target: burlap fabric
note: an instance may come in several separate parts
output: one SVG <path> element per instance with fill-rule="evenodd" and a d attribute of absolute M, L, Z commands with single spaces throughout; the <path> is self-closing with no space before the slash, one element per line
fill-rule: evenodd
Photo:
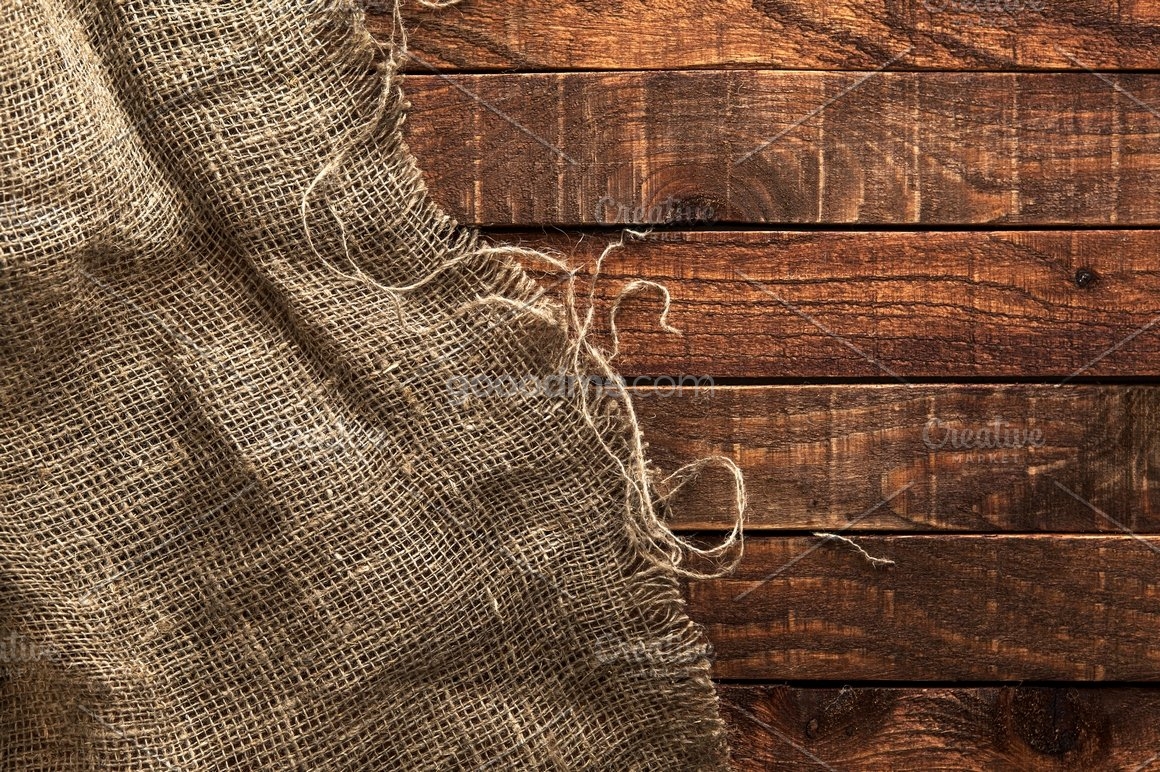
<path fill-rule="evenodd" d="M 724 768 L 726 751 L 701 637 L 682 610 L 672 559 L 678 553 L 657 524 L 624 405 L 563 378 L 593 368 L 581 314 L 549 301 L 506 252 L 487 249 L 433 205 L 400 135 L 404 104 L 395 71 L 401 48 L 373 42 L 352 2 L 281 1 L 5 0 L 2 7 L 3 207 L 0 219 L 0 763 L 5 770 L 445 770 L 474 769 L 695 770 Z M 495 388 L 527 379 L 559 388 Z"/>

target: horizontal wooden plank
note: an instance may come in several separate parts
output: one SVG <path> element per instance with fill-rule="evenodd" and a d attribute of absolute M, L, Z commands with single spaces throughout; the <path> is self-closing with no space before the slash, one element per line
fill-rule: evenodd
<path fill-rule="evenodd" d="M 644 277 L 665 284 L 672 296 L 670 323 L 683 332 L 677 336 L 659 327 L 660 297 L 652 290 L 625 299 L 616 319 L 622 347 L 615 365 L 625 374 L 764 378 L 871 377 L 899 382 L 928 377 L 1035 377 L 1059 381 L 1069 376 L 1157 376 L 1160 366 L 1160 232 L 1128 231 L 1036 232 L 657 232 L 609 254 L 597 290 L 600 325 L 606 333 L 611 303 L 628 281 Z M 521 243 L 559 250 L 577 266 L 590 266 L 608 243 L 608 236 L 546 237 Z"/>
<path fill-rule="evenodd" d="M 729 727 L 733 767 L 737 772 L 766 772 L 771 769 L 810 772 L 826 769 L 848 772 L 880 772 L 888 770 L 986 770 L 1118 772 L 1155 770 L 1160 764 L 1160 688 L 999 687 L 995 688 L 804 688 L 776 685 L 763 686 L 719 685 L 722 714 Z"/>
<path fill-rule="evenodd" d="M 717 66 L 758 66 L 781 69 L 872 69 L 908 50 L 895 66 L 908 69 L 1014 70 L 1033 69 L 1160 69 L 1160 10 L 1153 1 L 1072 0 L 1062 3 L 1033 0 L 978 2 L 971 0 L 795 0 L 741 0 L 598 3 L 581 0 L 471 0 L 451 9 L 431 10 L 409 2 L 404 13 L 411 32 L 411 49 L 420 61 L 444 69 L 490 70 L 659 69 Z M 384 38 L 390 35 L 389 3 L 372 3 L 370 28 Z"/>
<path fill-rule="evenodd" d="M 737 70 L 717 71 L 408 76 L 404 85 L 413 103 L 406 135 L 436 199 L 461 221 L 474 224 L 566 225 L 712 221 L 728 223 L 1035 224 L 1158 224 L 1160 215 L 1160 75 L 937 73 L 854 73 Z"/>
<path fill-rule="evenodd" d="M 689 614 L 705 627 L 716 653 L 715 676 L 728 679 L 1004 681 L 1009 680 L 1160 681 L 1160 538 L 1152 536 L 1019 535 L 865 536 L 852 537 L 856 545 L 815 537 L 754 537 L 747 540 L 744 559 L 729 578 L 690 582 L 687 589 Z M 893 561 L 893 565 L 873 565 L 870 558 Z"/>
<path fill-rule="evenodd" d="M 1160 387 L 1001 385 L 865 385 L 732 387 L 705 383 L 695 386 L 634 389 L 634 402 L 653 461 L 664 473 L 708 455 L 728 455 L 744 470 L 749 501 L 747 528 L 920 531 L 944 529 L 969 531 L 1160 532 Z M 729 528 L 733 480 L 724 473 L 706 472 L 673 501 L 673 526 L 690 530 Z"/>

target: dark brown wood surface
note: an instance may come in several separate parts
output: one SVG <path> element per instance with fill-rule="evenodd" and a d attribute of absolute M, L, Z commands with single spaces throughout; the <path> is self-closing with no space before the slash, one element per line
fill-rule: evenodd
<path fill-rule="evenodd" d="M 453 9 L 429 10 L 412 3 L 405 4 L 415 71 L 428 65 L 446 69 L 491 70 L 661 69 L 718 66 L 794 69 L 874 69 L 909 50 L 894 66 L 900 69 L 1017 70 L 1032 69 L 1160 69 L 1160 8 L 1151 0 L 1071 0 L 1062 3 L 1045 0 L 895 0 L 716 0 L 712 2 L 677 0 L 619 2 L 584 0 L 466 0 Z M 389 2 L 371 3 L 370 29 L 385 39 L 390 36 Z"/>
<path fill-rule="evenodd" d="M 693 581 L 687 587 L 689 614 L 704 625 L 716 651 L 715 674 L 725 679 L 972 681 L 1042 680 L 1047 681 L 1160 681 L 1160 537 L 1095 535 L 954 535 L 906 536 L 850 535 L 857 546 L 821 537 L 750 537 L 738 569 L 727 578 Z M 895 561 L 893 566 L 873 565 L 868 557 Z"/>
<path fill-rule="evenodd" d="M 893 772 L 897 770 L 1015 770 L 1025 772 L 1150 772 L 1160 766 L 1160 688 L 993 687 L 989 688 L 797 688 L 781 685 L 759 686 L 723 685 L 718 687 L 723 715 L 729 725 L 735 772 L 842 770 L 846 772 Z"/>
<path fill-rule="evenodd" d="M 837 529 L 905 531 L 948 530 L 965 531 L 1160 532 L 1160 386 L 941 385 L 720 386 L 704 383 L 677 388 L 666 385 L 633 390 L 634 402 L 653 461 L 665 473 L 704 456 L 726 455 L 744 470 L 750 505 L 746 524 L 748 529 Z M 686 530 L 718 530 L 730 527 L 733 478 L 723 472 L 706 471 L 672 503 L 673 526 Z"/>
<path fill-rule="evenodd" d="M 598 344 L 609 347 L 608 312 L 621 289 L 636 278 L 660 282 L 671 292 L 673 334 L 661 329 L 655 288 L 623 300 L 619 313 L 620 353 L 613 364 L 630 379 L 684 377 L 686 388 L 633 387 L 634 400 L 657 471 L 668 472 L 706 454 L 728 455 L 745 471 L 751 507 L 745 558 L 731 577 L 688 582 L 689 611 L 705 626 L 716 649 L 715 673 L 719 687 L 738 770 L 1160 770 L 1160 687 L 1160 639 L 1160 535 L 1160 478 L 1160 213 L 1160 3 L 1147 0 L 994 3 L 952 0 L 633 1 L 466 0 L 442 11 L 405 6 L 410 31 L 408 140 L 437 200 L 462 222 L 489 227 L 496 238 L 556 249 L 580 268 L 584 292 L 594 260 L 623 225 L 658 228 L 609 255 L 596 290 Z M 730 477 L 712 469 L 672 501 L 670 525 L 694 539 L 713 539 L 729 525 Z M 386 4 L 371 3 L 371 31 L 390 34 Z M 558 293 L 560 276 L 529 260 L 527 265 Z M 1139 682 L 1131 688 L 1068 687 L 1090 681 Z M 1053 683 L 1024 687 L 981 684 L 1024 680 Z M 811 530 L 838 533 L 854 543 L 812 535 Z M 775 224 L 793 231 L 744 230 Z"/>
<path fill-rule="evenodd" d="M 600 329 L 606 331 L 610 303 L 630 279 L 645 278 L 666 284 L 672 298 L 670 321 L 682 334 L 670 334 L 659 327 L 660 295 L 650 290 L 625 299 L 617 318 L 622 350 L 615 364 L 626 375 L 797 378 L 860 377 L 907 383 L 910 379 L 936 377 L 1037 377 L 1057 383 L 1071 377 L 1160 375 L 1160 233 L 1153 231 L 1009 232 L 698 232 L 657 232 L 609 254 L 598 287 Z M 576 265 L 591 265 L 611 238 L 599 233 L 580 240 L 548 237 L 522 243 L 558 249 Z"/>
<path fill-rule="evenodd" d="M 1155 225 L 1160 217 L 1160 75 L 1111 75 L 1084 73 L 854 73 L 737 70 L 713 71 L 465 75 L 411 75 L 404 82 L 413 105 L 407 137 L 436 199 L 463 222 L 483 224 L 562 225 L 666 222 L 675 219 L 732 223 L 1029 224 Z"/>

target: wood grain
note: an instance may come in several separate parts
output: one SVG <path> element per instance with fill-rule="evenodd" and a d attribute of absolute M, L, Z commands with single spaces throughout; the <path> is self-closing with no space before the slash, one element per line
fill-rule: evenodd
<path fill-rule="evenodd" d="M 408 76 L 403 83 L 414 105 L 406 135 L 435 197 L 462 221 L 474 224 L 565 225 L 708 221 L 730 223 L 856 223 L 954 225 L 990 223 L 1155 225 L 1160 217 L 1160 75 L 937 73 L 854 73 L 735 70 L 723 71 Z"/>
<path fill-rule="evenodd" d="M 754 537 L 747 540 L 744 559 L 730 578 L 689 582 L 687 590 L 689 614 L 704 626 L 716 652 L 715 676 L 728 679 L 1004 681 L 1009 680 L 1160 681 L 1160 538 L 1152 536 L 1039 535 L 865 536 L 853 538 L 868 555 L 894 561 L 894 566 L 876 567 L 852 545 L 813 537 Z"/>
<path fill-rule="evenodd" d="M 1037 377 L 1057 383 L 1069 376 L 1160 376 L 1160 233 L 1135 231 L 1031 232 L 700 232 L 659 232 L 609 254 L 596 290 L 601 331 L 607 332 L 612 300 L 631 279 L 646 278 L 666 284 L 672 298 L 670 322 L 683 332 L 678 337 L 659 328 L 660 296 L 650 290 L 626 298 L 616 319 L 622 348 L 615 365 L 627 375 L 769 378 L 875 378 L 898 383 L 930 377 Z M 579 241 L 565 237 L 507 240 L 559 250 L 577 266 L 590 266 L 610 240 L 597 234 Z M 1075 281 L 1085 269 L 1095 278 L 1089 283 Z M 595 339 L 610 346 L 607 335 Z"/>
<path fill-rule="evenodd" d="M 591 0 L 470 0 L 454 8 L 434 12 L 409 2 L 405 11 L 412 51 L 419 60 L 446 70 L 481 70 L 666 69 L 731 66 L 789 69 L 873 69 L 910 48 L 911 52 L 895 65 L 907 69 L 1004 70 L 1065 69 L 1160 69 L 1160 11 L 1152 0 L 1073 0 L 1063 3 L 1027 0 L 988 3 L 969 0 L 758 0 L 595 2 Z M 389 3 L 372 3 L 371 30 L 386 40 L 391 34 Z"/>
<path fill-rule="evenodd" d="M 726 455 L 743 469 L 750 502 L 747 528 L 825 530 L 1083 532 L 1160 532 L 1160 386 L 929 385 L 916 387 L 873 385 L 729 387 L 635 388 L 634 402 L 653 461 L 666 474 L 703 456 Z M 673 526 L 687 530 L 723 529 L 731 526 L 732 478 L 722 472 L 705 472 L 672 502 Z"/>
<path fill-rule="evenodd" d="M 1022 772 L 1109 772 L 1153 770 L 1160 761 L 1160 688 L 1001 687 L 997 688 L 796 688 L 788 686 L 718 686 L 722 712 L 730 731 L 735 772 L 843 770 L 847 772 L 891 772 L 895 770 L 1007 770 Z"/>

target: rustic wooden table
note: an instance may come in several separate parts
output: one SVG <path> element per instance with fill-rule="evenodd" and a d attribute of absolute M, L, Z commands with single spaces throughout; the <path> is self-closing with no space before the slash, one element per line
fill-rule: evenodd
<path fill-rule="evenodd" d="M 636 404 L 659 467 L 669 470 L 704 454 L 726 453 L 747 472 L 751 503 L 746 557 L 733 576 L 688 585 L 690 612 L 708 628 L 738 769 L 1160 770 L 1160 687 L 1160 610 L 1160 109 L 1160 0 L 724 0 L 466 0 L 454 8 L 411 10 L 408 140 L 437 198 L 459 219 L 503 240 L 555 248 L 588 266 L 623 225 L 654 230 L 610 255 L 596 293 L 605 310 L 627 280 L 644 278 L 669 287 L 677 336 L 659 328 L 660 298 L 647 292 L 626 301 L 617 319 L 622 336 L 617 366 L 636 384 Z M 728 480 L 708 473 L 674 508 L 680 529 L 712 537 L 727 528 Z M 390 16 L 372 11 L 372 28 L 386 34 Z"/>

